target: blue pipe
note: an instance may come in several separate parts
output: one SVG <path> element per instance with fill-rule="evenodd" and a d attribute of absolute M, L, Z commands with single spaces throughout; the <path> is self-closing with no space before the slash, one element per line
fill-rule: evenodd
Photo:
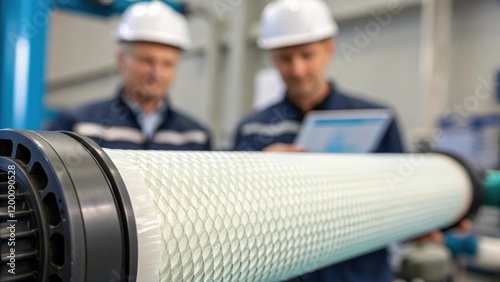
<path fill-rule="evenodd" d="M 131 5 L 137 2 L 143 2 L 158 1 L 156 0 L 115 0 L 111 2 L 107 5 L 99 3 L 99 1 L 79 0 L 54 0 L 54 8 L 61 9 L 73 12 L 80 13 L 89 14 L 93 16 L 100 16 L 107 17 L 122 13 Z M 184 14 L 186 13 L 185 6 L 181 3 L 176 0 L 159 0 L 171 6 L 175 10 L 179 12 Z"/>
<path fill-rule="evenodd" d="M 47 31 L 50 24 L 50 13 L 49 0 L 23 0 L 7 1 L 1 0 L 0 5 L 0 56 L 1 60 L 0 69 L 0 128 L 31 129 L 41 129 L 44 112 L 45 72 Z"/>
<path fill-rule="evenodd" d="M 472 257 L 476 255 L 478 251 L 479 245 L 478 238 L 473 235 L 460 236 L 452 232 L 447 232 L 445 235 L 445 243 L 454 257 L 458 257 L 463 256 L 468 257 Z"/>

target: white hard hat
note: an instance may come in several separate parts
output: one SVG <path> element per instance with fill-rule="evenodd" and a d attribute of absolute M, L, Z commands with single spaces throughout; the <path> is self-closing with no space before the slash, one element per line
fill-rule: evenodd
<path fill-rule="evenodd" d="M 184 16 L 180 14 L 167 5 L 159 1 L 154 1 L 150 2 L 141 2 L 131 5 L 124 13 L 120 24 L 118 28 L 117 34 L 119 41 L 143 41 L 159 43 L 169 45 L 183 49 L 187 49 L 191 44 L 189 34 L 187 21 Z"/>
<path fill-rule="evenodd" d="M 338 32 L 338 27 L 333 17 L 327 4 L 320 0 L 277 0 L 267 5 L 264 10 L 261 18 L 260 27 L 260 34 L 258 40 L 258 46 L 263 49 L 273 49 L 309 43 L 335 36 Z"/>

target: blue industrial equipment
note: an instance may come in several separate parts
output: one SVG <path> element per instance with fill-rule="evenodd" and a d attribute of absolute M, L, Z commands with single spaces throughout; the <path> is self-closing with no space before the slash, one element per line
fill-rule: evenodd
<path fill-rule="evenodd" d="M 16 0 L 8 1 L 0 0 L 0 7 L 0 128 L 33 129 L 41 129 L 44 116 L 44 98 L 46 90 L 46 62 L 47 32 L 50 25 L 51 9 L 65 10 L 100 16 L 109 16 L 121 13 L 129 6 L 137 2 L 148 2 L 152 0 Z M 181 13 L 185 13 L 184 5 L 171 0 L 158 0 L 166 3 Z"/>
<path fill-rule="evenodd" d="M 121 13 L 129 6 L 137 2 L 149 2 L 153 0 L 54 0 L 54 5 L 59 5 L 61 9 L 69 10 L 74 12 L 85 13 L 93 15 L 106 16 L 110 16 Z M 160 0 L 169 5 L 176 10 L 181 13 L 186 13 L 183 5 L 177 2 L 170 0 Z"/>
<path fill-rule="evenodd" d="M 15 128 L 36 129 L 40 128 L 43 115 L 43 96 L 45 89 L 45 66 L 47 30 L 50 24 L 50 13 L 49 0 L 23 1 L 0 1 L 0 34 L 1 42 L 0 59 L 1 63 L 0 92 L 0 128 L 10 127 Z"/>

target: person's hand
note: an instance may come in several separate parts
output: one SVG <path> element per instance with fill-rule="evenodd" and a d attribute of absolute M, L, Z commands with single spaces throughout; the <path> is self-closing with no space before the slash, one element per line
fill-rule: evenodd
<path fill-rule="evenodd" d="M 442 231 L 438 230 L 437 230 L 428 234 L 413 240 L 414 242 L 431 241 L 440 243 L 443 242 L 443 238 L 444 236 Z M 471 222 L 469 219 L 465 219 L 461 221 L 457 227 L 458 230 L 463 232 L 468 231 L 471 229 Z"/>
<path fill-rule="evenodd" d="M 275 143 L 264 148 L 263 151 L 266 152 L 306 152 L 305 148 L 296 145 L 281 143 Z"/>
<path fill-rule="evenodd" d="M 418 243 L 428 241 L 436 242 L 437 243 L 441 243 L 443 242 L 443 238 L 444 236 L 442 231 L 438 230 L 434 231 L 433 231 L 430 233 L 420 237 L 413 240 L 413 242 Z"/>

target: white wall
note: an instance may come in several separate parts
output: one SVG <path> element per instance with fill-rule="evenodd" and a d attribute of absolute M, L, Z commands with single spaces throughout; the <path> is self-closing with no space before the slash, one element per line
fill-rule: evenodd
<path fill-rule="evenodd" d="M 114 53 L 116 46 L 113 39 L 114 28 L 117 23 L 118 18 L 105 18 L 86 16 L 79 14 L 69 13 L 62 11 L 55 11 L 54 10 L 49 35 L 48 81 L 52 81 L 85 74 L 110 65 L 114 65 Z"/>
<path fill-rule="evenodd" d="M 340 23 L 340 33 L 337 39 L 337 51 L 334 61 L 331 66 L 332 75 L 341 88 L 348 92 L 359 93 L 365 97 L 379 101 L 394 108 L 398 114 L 403 136 L 409 139 L 412 135 L 412 129 L 422 126 L 423 121 L 422 116 L 424 108 L 418 71 L 419 64 L 420 32 L 420 9 L 414 8 L 391 15 L 391 19 L 386 26 L 381 28 L 379 33 L 374 32 L 372 37 L 366 33 L 366 26 L 369 30 L 376 20 L 371 16 L 367 18 Z M 367 34 L 367 44 L 354 44 L 361 38 L 362 34 Z M 349 46 L 356 48 L 356 53 L 352 54 L 345 50 L 351 50 Z"/>
<path fill-rule="evenodd" d="M 478 0 L 474 1 L 462 0 L 455 0 L 454 13 L 452 30 L 453 34 L 451 56 L 450 97 L 447 104 L 450 110 L 453 110 L 455 105 L 463 105 L 474 112 L 498 112 L 500 109 L 496 96 L 496 91 L 494 83 L 487 83 L 481 93 L 489 93 L 485 99 L 479 99 L 480 102 L 476 108 L 471 98 L 476 95 L 476 88 L 483 84 L 481 77 L 485 78 L 490 81 L 491 75 L 496 75 L 500 69 L 500 1 L 496 0 Z"/>

